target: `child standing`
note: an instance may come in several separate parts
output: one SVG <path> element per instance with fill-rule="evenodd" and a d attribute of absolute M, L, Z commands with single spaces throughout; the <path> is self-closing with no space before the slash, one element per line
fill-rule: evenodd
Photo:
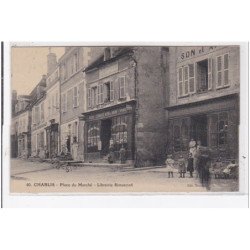
<path fill-rule="evenodd" d="M 193 157 L 191 153 L 189 153 L 188 163 L 187 167 L 187 171 L 190 173 L 190 178 L 193 178 L 194 164 L 193 166 L 194 161 Z"/>
<path fill-rule="evenodd" d="M 166 168 L 166 169 L 168 173 L 168 178 L 172 177 L 173 179 L 174 165 L 174 160 L 172 159 L 172 155 L 168 155 L 166 161 L 165 160 Z"/>
<path fill-rule="evenodd" d="M 181 154 L 178 163 L 179 161 L 179 174 L 180 174 L 179 178 L 185 178 L 186 169 L 186 165 L 185 160 Z"/>

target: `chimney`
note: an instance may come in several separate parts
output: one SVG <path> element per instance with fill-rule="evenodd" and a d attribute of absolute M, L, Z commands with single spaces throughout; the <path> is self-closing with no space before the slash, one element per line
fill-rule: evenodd
<path fill-rule="evenodd" d="M 49 49 L 49 54 L 47 56 L 47 74 L 49 75 L 56 69 L 57 65 L 57 59 L 56 54 L 51 52 L 51 49 Z"/>

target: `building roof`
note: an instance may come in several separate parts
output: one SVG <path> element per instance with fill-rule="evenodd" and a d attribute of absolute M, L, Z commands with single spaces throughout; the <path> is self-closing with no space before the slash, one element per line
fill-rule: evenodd
<path fill-rule="evenodd" d="M 104 61 L 104 54 L 103 54 L 99 57 L 87 67 L 84 70 L 84 72 L 87 72 L 105 65 L 117 60 L 118 59 L 125 55 L 127 55 L 133 53 L 133 48 L 131 47 L 119 47 L 118 49 L 114 51 L 114 56 L 109 59 Z"/>

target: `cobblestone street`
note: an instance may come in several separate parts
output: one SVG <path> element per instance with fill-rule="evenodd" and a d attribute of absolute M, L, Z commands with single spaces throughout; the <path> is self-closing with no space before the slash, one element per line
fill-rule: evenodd
<path fill-rule="evenodd" d="M 10 184 L 11 192 L 18 193 L 42 193 L 65 192 L 90 193 L 95 192 L 99 193 L 122 192 L 207 192 L 206 188 L 202 187 L 198 179 L 194 178 L 178 178 L 177 172 L 173 178 L 168 178 L 168 174 L 164 168 L 152 168 L 144 170 L 131 169 L 125 171 L 110 167 L 94 167 L 86 166 L 72 167 L 69 172 L 62 168 L 58 169 L 54 168 L 52 164 L 47 163 L 33 162 L 14 159 L 16 160 L 11 160 L 11 182 Z M 223 192 L 226 191 L 237 191 L 237 181 L 233 180 L 220 180 L 211 179 L 211 191 Z"/>

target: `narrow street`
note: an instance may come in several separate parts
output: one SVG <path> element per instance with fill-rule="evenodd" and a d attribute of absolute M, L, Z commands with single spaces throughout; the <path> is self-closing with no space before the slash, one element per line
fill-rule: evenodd
<path fill-rule="evenodd" d="M 11 192 L 18 193 L 52 193 L 56 192 L 69 193 L 90 193 L 94 192 L 100 193 L 123 192 L 121 193 L 134 192 L 207 192 L 206 188 L 202 187 L 198 179 L 194 178 L 178 178 L 178 174 L 175 174 L 174 178 L 168 178 L 168 174 L 164 168 L 153 168 L 145 170 L 135 170 L 123 171 L 109 167 L 96 167 L 84 166 L 74 167 L 68 172 L 63 168 L 58 169 L 54 168 L 52 164 L 36 162 L 32 162 L 16 159 L 11 159 L 11 181 L 10 186 Z M 218 180 L 212 179 L 211 184 L 211 192 L 216 191 L 218 192 L 237 191 L 237 181 L 231 180 Z"/>

